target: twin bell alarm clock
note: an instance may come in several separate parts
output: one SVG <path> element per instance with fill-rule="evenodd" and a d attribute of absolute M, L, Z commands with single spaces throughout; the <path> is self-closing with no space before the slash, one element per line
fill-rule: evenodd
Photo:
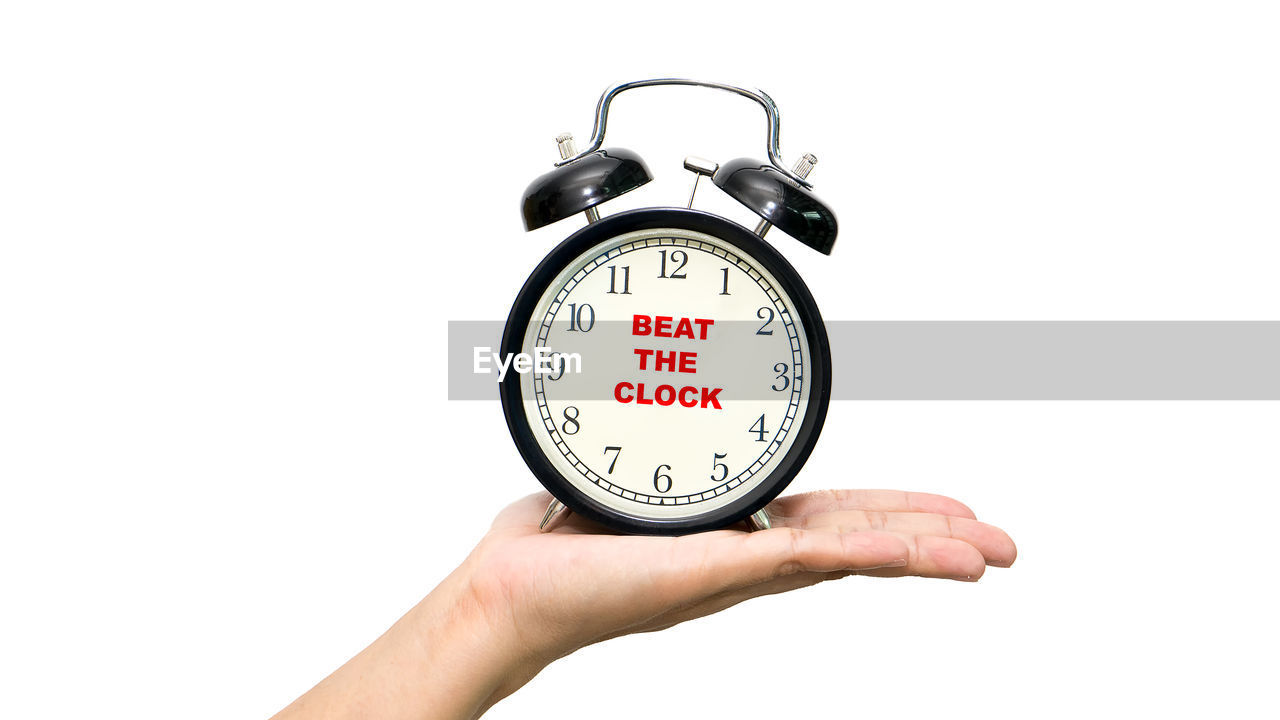
<path fill-rule="evenodd" d="M 521 207 L 527 231 L 583 214 L 588 223 L 554 248 L 533 271 L 515 299 L 500 345 L 503 357 L 525 357 L 527 372 L 508 373 L 500 383 L 500 398 L 511 435 L 528 468 L 554 497 L 540 525 L 548 531 L 571 512 L 626 533 L 674 535 L 720 528 L 745 520 L 755 530 L 770 527 L 764 507 L 794 479 L 814 448 L 826 417 L 831 385 L 830 351 L 822 317 L 802 278 L 764 236 L 772 227 L 822 254 L 831 253 L 838 229 L 833 212 L 812 193 L 808 176 L 817 159 L 807 154 L 789 170 L 779 156 L 779 110 L 767 94 L 734 86 L 680 79 L 654 79 L 616 85 L 600 96 L 590 146 L 578 153 L 570 136 L 557 137 L 561 161 L 529 185 Z M 688 157 L 683 166 L 695 175 L 687 207 L 642 208 L 601 217 L 599 206 L 652 180 L 650 170 L 634 151 L 603 147 L 610 104 L 622 91 L 667 84 L 729 91 L 757 102 L 767 114 L 767 160 L 735 159 L 722 164 Z M 700 178 L 704 177 L 761 218 L 754 229 L 691 207 Z"/>

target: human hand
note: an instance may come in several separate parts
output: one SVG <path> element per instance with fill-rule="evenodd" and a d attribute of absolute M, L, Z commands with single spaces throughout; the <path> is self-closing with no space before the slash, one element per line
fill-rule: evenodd
<path fill-rule="evenodd" d="M 774 528 L 753 533 L 740 528 L 673 537 L 615 535 L 576 515 L 551 533 L 540 533 L 537 526 L 551 497 L 546 492 L 528 496 L 506 508 L 463 564 L 375 643 L 281 713 L 279 717 L 474 718 L 528 681 L 550 662 L 588 644 L 630 633 L 654 631 L 719 611 L 753 597 L 783 592 L 854 574 L 887 577 L 910 575 L 968 581 L 978 580 L 987 565 L 1009 567 L 1017 555 L 1013 542 L 1001 529 L 979 522 L 963 503 L 937 495 L 880 490 L 840 490 L 779 498 L 768 506 Z"/>
<path fill-rule="evenodd" d="M 893 577 L 910 575 L 968 581 L 981 577 L 987 565 L 1008 567 L 1016 558 L 1016 546 L 1004 531 L 976 520 L 972 511 L 960 502 L 937 495 L 881 490 L 821 491 L 778 499 L 768 507 L 774 528 L 753 533 L 740 528 L 673 537 L 613 535 L 575 514 L 552 533 L 540 533 L 537 525 L 551 496 L 540 492 L 506 507 L 463 567 L 468 570 L 476 603 L 499 625 L 520 638 L 533 658 L 542 665 L 588 644 L 629 633 L 654 631 L 719 611 L 753 597 L 783 592 L 854 574 Z"/>

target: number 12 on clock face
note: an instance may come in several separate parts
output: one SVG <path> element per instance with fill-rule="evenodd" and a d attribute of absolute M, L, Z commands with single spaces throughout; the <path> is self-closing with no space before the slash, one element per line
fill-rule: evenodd
<path fill-rule="evenodd" d="M 550 277 L 532 304 L 523 349 L 580 357 L 580 372 L 522 375 L 522 413 L 537 447 L 559 479 L 581 495 L 613 511 L 660 522 L 710 517 L 757 491 L 781 467 L 802 436 L 801 427 L 810 407 L 809 368 L 812 362 L 808 328 L 786 284 L 757 257 L 729 239 L 690 228 L 664 227 L 623 232 L 583 248 Z"/>

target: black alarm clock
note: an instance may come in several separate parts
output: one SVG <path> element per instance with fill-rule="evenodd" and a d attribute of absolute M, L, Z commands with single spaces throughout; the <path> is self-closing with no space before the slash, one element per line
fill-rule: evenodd
<path fill-rule="evenodd" d="M 555 247 L 535 269 L 515 299 L 501 342 L 502 356 L 524 358 L 524 372 L 510 373 L 499 384 L 505 418 L 518 450 L 535 476 L 554 497 L 540 525 L 549 531 L 572 511 L 622 532 L 673 535 L 720 528 L 745 520 L 755 529 L 770 527 L 764 507 L 792 481 L 811 453 L 825 421 L 831 385 L 830 349 L 821 315 L 802 278 L 764 236 L 773 227 L 821 253 L 830 254 L 838 231 L 833 212 L 812 194 L 807 177 L 817 159 L 807 154 L 789 171 L 779 157 L 779 112 L 769 95 L 733 86 L 679 79 L 654 79 L 615 85 L 599 98 L 590 147 L 577 153 L 570 135 L 557 137 L 561 158 L 554 170 L 532 181 L 521 206 L 527 231 L 585 212 L 588 224 Z M 695 176 L 687 207 L 648 207 L 601 218 L 597 207 L 652 180 L 641 157 L 623 148 L 602 148 L 610 102 L 624 90 L 657 85 L 687 85 L 728 91 L 755 100 L 767 114 L 767 160 L 735 159 L 721 165 L 691 157 L 683 163 Z M 699 179 L 704 176 L 762 218 L 754 229 L 692 207 Z"/>

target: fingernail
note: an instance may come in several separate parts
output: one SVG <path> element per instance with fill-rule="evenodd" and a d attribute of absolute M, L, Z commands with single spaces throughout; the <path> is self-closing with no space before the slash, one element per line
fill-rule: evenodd
<path fill-rule="evenodd" d="M 906 566 L 908 562 L 907 558 L 902 558 L 891 561 L 887 563 L 870 567 L 864 569 L 872 570 L 874 569 L 897 568 Z"/>

